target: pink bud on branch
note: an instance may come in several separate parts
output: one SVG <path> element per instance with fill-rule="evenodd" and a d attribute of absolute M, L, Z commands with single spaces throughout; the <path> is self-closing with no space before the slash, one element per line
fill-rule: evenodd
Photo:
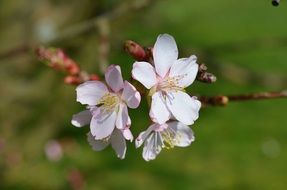
<path fill-rule="evenodd" d="M 124 44 L 124 48 L 127 53 L 132 56 L 135 60 L 140 61 L 146 61 L 147 59 L 147 55 L 145 49 L 141 46 L 135 42 L 130 40 L 127 40 Z"/>
<path fill-rule="evenodd" d="M 216 76 L 211 73 L 209 73 L 207 72 L 207 68 L 205 64 L 199 64 L 199 68 L 198 73 L 196 79 L 201 82 L 208 83 L 212 83 L 216 82 L 217 79 Z"/>
<path fill-rule="evenodd" d="M 78 85 L 86 81 L 91 80 L 99 80 L 99 76 L 95 74 L 89 74 L 86 72 L 81 70 L 80 66 L 72 59 L 68 56 L 66 55 L 62 49 L 56 48 L 50 48 L 38 47 L 35 52 L 39 59 L 49 66 L 55 70 L 64 72 L 66 75 L 63 81 L 67 84 L 74 85 Z"/>
<path fill-rule="evenodd" d="M 57 70 L 59 70 L 67 73 L 73 75 L 79 74 L 80 70 L 80 68 L 76 62 L 70 58 L 64 53 L 62 49 L 54 48 L 48 48 L 40 47 L 36 49 L 36 53 L 41 61 L 43 61 L 49 66 Z"/>

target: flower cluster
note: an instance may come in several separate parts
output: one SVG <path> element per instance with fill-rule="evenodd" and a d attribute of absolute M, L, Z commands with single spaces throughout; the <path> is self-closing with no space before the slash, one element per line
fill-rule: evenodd
<path fill-rule="evenodd" d="M 194 140 L 194 134 L 190 127 L 198 117 L 201 104 L 196 97 L 192 97 L 187 94 L 184 89 L 193 83 L 198 72 L 198 65 L 196 62 L 196 57 L 193 55 L 187 58 L 178 59 L 178 51 L 176 43 L 173 37 L 167 34 L 164 34 L 159 36 L 152 50 L 152 55 L 153 59 L 149 62 L 142 61 L 133 63 L 132 75 L 133 79 L 141 83 L 148 91 L 147 96 L 151 101 L 149 114 L 152 124 L 136 138 L 135 143 L 137 148 L 144 144 L 142 156 L 147 161 L 155 159 L 157 155 L 161 152 L 162 148 L 185 147 L 191 144 Z M 126 151 L 126 140 L 133 141 L 133 136 L 130 130 L 131 124 L 131 120 L 128 114 L 128 108 L 134 109 L 139 107 L 141 99 L 141 95 L 133 85 L 127 81 L 123 81 L 120 66 L 112 65 L 106 70 L 105 77 L 106 84 L 99 81 L 88 81 L 78 86 L 76 90 L 77 94 L 77 101 L 82 104 L 87 105 L 86 110 L 74 115 L 72 120 L 72 124 L 77 127 L 81 127 L 90 124 L 90 131 L 88 134 L 88 141 L 95 151 L 102 150 L 110 144 L 119 158 L 124 159 Z"/>

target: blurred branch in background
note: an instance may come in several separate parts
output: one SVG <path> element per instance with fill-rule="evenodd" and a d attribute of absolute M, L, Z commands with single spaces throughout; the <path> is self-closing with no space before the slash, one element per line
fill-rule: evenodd
<path fill-rule="evenodd" d="M 94 28 L 98 28 L 102 34 L 103 36 L 103 21 L 108 22 L 112 20 L 114 20 L 127 14 L 131 12 L 134 12 L 139 10 L 145 8 L 155 2 L 157 1 L 155 0 L 135 0 L 137 1 L 129 2 L 124 2 L 114 9 L 101 15 L 96 17 L 89 20 L 84 21 L 81 23 L 73 25 L 74 26 L 67 27 L 67 29 L 61 32 L 53 38 L 43 43 L 39 42 L 37 42 L 29 44 L 23 44 L 21 45 L 0 53 L 0 59 L 5 59 L 26 53 L 32 50 L 40 45 L 48 45 L 64 40 L 74 37 L 81 34 Z"/>
<path fill-rule="evenodd" d="M 104 18 L 98 22 L 99 34 L 99 50 L 98 48 L 99 54 L 99 68 L 101 73 L 104 73 L 109 64 L 108 60 L 110 48 L 110 43 L 109 39 L 110 31 L 109 21 L 106 19 Z"/>
<path fill-rule="evenodd" d="M 28 52 L 32 49 L 32 46 L 29 44 L 23 44 L 19 46 L 8 50 L 3 52 L 0 52 L 0 59 L 6 59 L 19 55 L 24 54 Z"/>
<path fill-rule="evenodd" d="M 114 20 L 127 14 L 131 12 L 134 12 L 144 8 L 148 6 L 152 3 L 156 1 L 154 0 L 135 0 L 137 1 L 129 2 L 125 2 L 120 5 L 113 10 L 109 12 L 107 12 L 99 16 L 75 25 L 68 28 L 59 34 L 59 35 L 47 42 L 47 44 L 49 44 L 69 38 L 76 36 L 89 30 L 95 27 L 101 26 L 101 21 L 102 23 L 104 19 L 109 21 Z"/>

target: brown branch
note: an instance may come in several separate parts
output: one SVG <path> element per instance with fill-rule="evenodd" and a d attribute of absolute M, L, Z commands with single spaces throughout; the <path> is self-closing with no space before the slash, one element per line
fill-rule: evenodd
<path fill-rule="evenodd" d="M 224 106 L 228 105 L 229 102 L 238 101 L 260 100 L 274 99 L 281 98 L 287 98 L 287 90 L 279 92 L 265 92 L 248 94 L 238 95 L 231 95 L 227 96 L 223 95 L 208 97 L 210 96 L 200 96 L 199 99 L 202 103 L 203 105 L 208 106 Z"/>

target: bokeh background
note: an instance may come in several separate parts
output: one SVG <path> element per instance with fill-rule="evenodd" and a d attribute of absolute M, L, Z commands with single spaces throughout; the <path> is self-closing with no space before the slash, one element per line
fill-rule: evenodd
<path fill-rule="evenodd" d="M 238 94 L 261 91 L 279 91 L 287 88 L 287 2 L 283 1 L 279 7 L 272 7 L 270 0 L 239 1 L 235 0 L 204 0 L 200 1 L 180 0 L 158 0 L 154 1 L 138 0 L 49 0 L 0 0 L 0 167 L 0 189 L 158 189 L 280 189 L 285 190 L 287 186 L 287 122 L 286 117 L 287 99 L 230 103 L 227 107 L 209 107 L 201 110 L 199 120 L 192 126 L 197 140 L 189 147 L 162 151 L 155 161 L 145 162 L 141 156 L 141 150 L 135 150 L 134 144 L 129 144 L 125 161 L 117 159 L 111 147 L 99 153 L 92 151 L 86 140 L 86 134 L 90 128 L 75 128 L 70 123 L 71 116 L 85 108 L 75 101 L 75 87 L 63 84 L 63 75 L 54 71 L 38 61 L 31 47 L 42 45 L 62 48 L 87 71 L 101 74 L 99 63 L 103 62 L 100 55 L 101 33 L 107 35 L 107 44 L 110 48 L 106 62 L 122 65 L 123 75 L 127 80 L 130 76 L 133 59 L 124 53 L 122 46 L 124 40 L 131 39 L 147 46 L 152 46 L 158 34 L 168 33 L 176 37 L 181 57 L 196 54 L 201 62 L 207 63 L 210 71 L 218 76 L 218 82 L 211 85 L 195 82 L 189 90 L 193 93 L 203 95 Z M 134 136 L 149 125 L 146 102 L 142 102 L 140 109 L 130 111 L 133 124 Z M 110 15 L 118 10 L 107 23 L 102 31 L 89 20 Z"/>

